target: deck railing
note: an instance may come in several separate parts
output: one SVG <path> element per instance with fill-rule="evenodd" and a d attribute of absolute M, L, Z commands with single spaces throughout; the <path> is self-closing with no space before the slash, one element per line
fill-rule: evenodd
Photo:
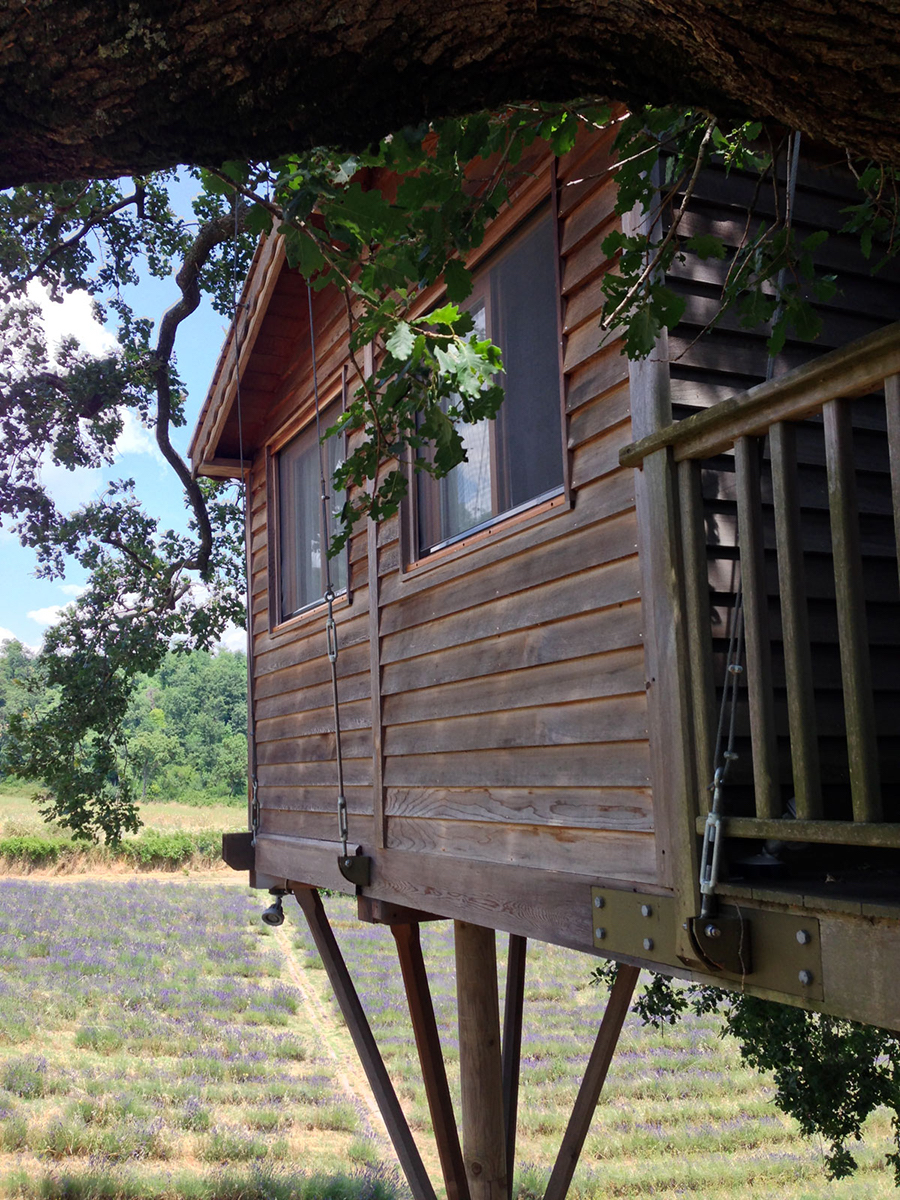
<path fill-rule="evenodd" d="M 810 364 L 668 426 L 622 451 L 621 464 L 639 466 L 648 455 L 666 449 L 677 465 L 683 596 L 690 672 L 697 778 L 705 783 L 713 780 L 716 750 L 717 701 L 709 587 L 709 552 L 701 487 L 701 462 L 733 451 L 738 546 L 745 635 L 744 668 L 752 760 L 753 816 L 728 816 L 725 827 L 728 836 L 871 846 L 900 846 L 900 824 L 885 820 L 863 576 L 863 558 L 853 441 L 853 398 L 883 391 L 890 470 L 890 490 L 895 537 L 900 543 L 900 322 L 820 358 Z M 814 686 L 813 644 L 809 628 L 797 452 L 797 424 L 820 412 L 822 416 L 835 604 L 852 820 L 824 819 L 817 698 Z M 787 715 L 786 725 L 796 820 L 785 822 L 770 629 L 764 527 L 767 506 L 773 507 Z M 709 804 L 701 799 L 697 816 L 700 829 Z M 771 497 L 763 506 L 763 481 L 768 491 L 770 471 Z"/>

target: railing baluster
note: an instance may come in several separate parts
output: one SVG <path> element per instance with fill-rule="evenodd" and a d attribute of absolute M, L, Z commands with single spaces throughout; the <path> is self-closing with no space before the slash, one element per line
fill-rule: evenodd
<path fill-rule="evenodd" d="M 766 588 L 760 472 L 759 440 L 742 436 L 735 443 L 735 460 L 738 506 L 738 520 L 746 647 L 746 678 L 749 703 L 756 813 L 759 818 L 781 817 L 781 806 L 768 615 L 768 600 Z"/>
<path fill-rule="evenodd" d="M 712 783 L 714 767 L 715 711 L 715 689 L 712 647 L 710 636 L 711 618 L 706 541 L 701 488 L 701 468 L 699 462 L 685 461 L 678 465 L 679 499 L 684 570 L 687 634 L 693 720 L 699 784 L 704 789 Z"/>
<path fill-rule="evenodd" d="M 897 553 L 898 570 L 900 570 L 900 375 L 894 375 L 885 380 L 885 398 L 892 492 L 895 538 Z"/>
<path fill-rule="evenodd" d="M 849 400 L 830 400 L 823 409 L 839 640 L 854 821 L 879 822 L 882 817 L 874 707 L 869 654 L 853 452 L 853 435 Z"/>
<path fill-rule="evenodd" d="M 778 422 L 770 428 L 770 442 L 781 614 L 796 815 L 797 819 L 814 819 L 822 816 L 822 802 L 810 641 L 808 632 L 806 592 L 800 519 L 800 503 L 797 479 L 796 430 L 793 424 Z"/>

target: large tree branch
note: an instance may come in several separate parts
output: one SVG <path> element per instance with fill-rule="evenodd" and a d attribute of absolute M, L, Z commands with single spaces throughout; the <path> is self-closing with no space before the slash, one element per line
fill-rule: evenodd
<path fill-rule="evenodd" d="M 420 0 L 296 0 L 275 5 L 256 0 L 140 0 L 130 4 L 101 0 L 88 7 L 61 0 L 32 0 L 0 7 L 0 184 L 139 172 L 179 162 L 217 161 L 237 157 L 266 157 L 319 144 L 360 145 L 404 124 L 524 99 L 568 99 L 589 95 L 703 107 L 724 118 L 743 113 L 774 120 L 867 157 L 900 165 L 900 47 L 897 36 L 898 0 L 847 0 L 839 5 L 810 5 L 804 0 L 552 0 L 477 0 L 443 6 Z"/>
<path fill-rule="evenodd" d="M 182 292 L 180 300 L 167 310 L 161 321 L 155 352 L 155 385 L 157 397 L 155 436 L 159 449 L 182 483 L 197 523 L 199 542 L 196 554 L 183 562 L 171 565 L 170 579 L 183 569 L 198 570 L 202 577 L 207 570 L 213 546 L 213 534 L 205 500 L 199 485 L 185 462 L 172 445 L 169 436 L 172 414 L 172 398 L 169 365 L 179 325 L 197 309 L 201 299 L 200 274 L 215 247 L 234 238 L 242 227 L 242 216 L 239 211 L 237 218 L 231 213 L 203 225 L 187 253 L 175 280 Z"/>

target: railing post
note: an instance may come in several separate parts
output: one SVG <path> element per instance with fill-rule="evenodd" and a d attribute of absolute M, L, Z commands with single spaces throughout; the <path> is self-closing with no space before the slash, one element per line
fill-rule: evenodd
<path fill-rule="evenodd" d="M 763 519 L 760 480 L 760 442 L 754 438 L 740 437 L 735 443 L 735 453 L 741 574 L 745 624 L 747 693 L 749 702 L 756 814 L 763 819 L 781 816 L 780 787 L 774 705 L 764 548 Z"/>
<path fill-rule="evenodd" d="M 800 501 L 797 484 L 796 432 L 793 424 L 777 421 L 770 430 L 770 439 L 783 647 L 786 677 L 793 781 L 797 819 L 814 819 L 822 816 L 822 801 L 816 719 L 800 518 Z"/>
<path fill-rule="evenodd" d="M 824 406 L 825 440 L 839 639 L 853 811 L 854 821 L 881 821 L 882 815 L 874 705 L 869 654 L 853 449 L 853 435 L 849 400 L 832 400 Z"/>

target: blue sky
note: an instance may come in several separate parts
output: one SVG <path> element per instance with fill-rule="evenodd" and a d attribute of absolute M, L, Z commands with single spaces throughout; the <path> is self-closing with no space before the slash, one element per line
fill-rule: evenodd
<path fill-rule="evenodd" d="M 60 507 L 73 508 L 100 494 L 111 479 L 134 478 L 140 496 L 150 512 L 159 517 L 163 528 L 186 528 L 185 512 L 177 479 L 158 453 L 152 435 L 129 414 L 114 464 L 97 471 L 80 470 L 72 472 L 51 466 L 43 475 Z M 85 577 L 75 563 L 64 580 L 47 581 L 36 578 L 34 551 L 23 549 L 10 531 L 0 528 L 0 640 L 12 636 L 33 647 L 38 647 L 45 629 L 55 617 L 59 607 L 72 599 Z M 205 303 L 181 326 L 175 346 L 179 369 L 188 391 L 186 427 L 172 431 L 172 442 L 184 456 L 205 395 L 226 330 L 226 321 Z M 64 307 L 45 308 L 45 323 L 51 336 L 74 332 L 92 352 L 99 353 L 113 340 L 91 317 L 89 302 L 84 294 L 68 298 Z M 129 296 L 136 310 L 157 320 L 179 297 L 173 278 L 165 281 L 147 277 Z M 242 636 L 225 641 L 238 649 Z M 186 199 L 187 186 L 178 189 Z"/>

